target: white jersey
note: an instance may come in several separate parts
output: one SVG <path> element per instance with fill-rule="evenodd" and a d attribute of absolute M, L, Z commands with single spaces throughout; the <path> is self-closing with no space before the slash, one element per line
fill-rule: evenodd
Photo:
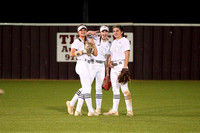
<path fill-rule="evenodd" d="M 124 37 L 118 40 L 115 40 L 113 41 L 110 49 L 111 55 L 111 61 L 116 62 L 120 61 L 124 61 L 125 59 L 125 51 L 130 50 L 130 44 L 129 40 Z"/>
<path fill-rule="evenodd" d="M 98 55 L 97 56 L 93 56 L 92 54 L 92 58 L 96 60 L 105 61 L 106 59 L 106 55 L 110 54 L 110 50 L 111 44 L 110 45 L 109 41 L 103 42 L 104 41 L 99 38 L 101 37 L 95 36 L 94 37 L 94 42 L 96 46 L 98 53 Z"/>
<path fill-rule="evenodd" d="M 72 43 L 71 48 L 74 48 L 78 51 L 84 50 L 85 44 L 84 46 L 84 41 L 83 40 L 79 38 L 80 39 L 77 39 Z M 78 60 L 84 60 L 85 59 L 90 60 L 90 58 L 87 54 L 83 54 L 77 57 Z"/>

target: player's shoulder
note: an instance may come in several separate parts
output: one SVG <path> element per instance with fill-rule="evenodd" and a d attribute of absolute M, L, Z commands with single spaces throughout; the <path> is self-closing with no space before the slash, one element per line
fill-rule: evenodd
<path fill-rule="evenodd" d="M 95 35 L 93 38 L 93 39 L 96 45 L 97 43 L 98 45 L 100 38 L 100 37 Z"/>
<path fill-rule="evenodd" d="M 100 36 L 96 35 L 93 35 L 94 42 L 95 41 L 99 41 L 100 40 Z"/>
<path fill-rule="evenodd" d="M 126 38 L 124 36 L 121 40 L 125 42 L 129 42 L 130 41 Z"/>
<path fill-rule="evenodd" d="M 73 41 L 75 42 L 81 42 L 81 40 L 82 39 L 78 38 Z"/>
<path fill-rule="evenodd" d="M 83 42 L 80 40 L 82 39 L 76 38 L 78 39 L 75 39 L 73 43 L 75 44 Z"/>
<path fill-rule="evenodd" d="M 107 44 L 110 48 L 111 47 L 111 43 L 107 40 Z"/>
<path fill-rule="evenodd" d="M 113 40 L 111 44 L 115 43 L 116 41 L 117 40 Z"/>

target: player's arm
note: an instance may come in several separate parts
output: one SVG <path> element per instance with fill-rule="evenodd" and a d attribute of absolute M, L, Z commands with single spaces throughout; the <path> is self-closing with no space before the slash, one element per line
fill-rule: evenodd
<path fill-rule="evenodd" d="M 98 55 L 98 52 L 95 44 L 93 39 L 89 39 L 89 42 L 93 44 L 94 48 L 94 50 L 93 55 L 96 56 Z"/>
<path fill-rule="evenodd" d="M 88 30 L 87 35 L 91 34 L 92 35 L 96 35 L 97 31 L 98 32 L 100 31 L 98 30 L 94 31 L 89 31 Z"/>
<path fill-rule="evenodd" d="M 76 49 L 75 48 L 71 48 L 70 55 L 72 57 L 79 56 L 86 52 L 87 51 L 81 50 L 83 51 L 76 51 Z"/>
<path fill-rule="evenodd" d="M 108 66 L 111 68 L 115 67 L 113 66 L 111 60 L 111 56 L 109 56 L 108 59 Z"/>
<path fill-rule="evenodd" d="M 109 76 L 109 66 L 108 62 L 110 55 L 106 55 L 106 59 L 105 63 L 106 69 L 106 76 Z"/>
<path fill-rule="evenodd" d="M 125 55 L 124 68 L 127 68 L 129 60 L 130 52 L 130 50 L 126 50 L 128 51 L 125 51 Z"/>
<path fill-rule="evenodd" d="M 75 48 L 71 48 L 70 55 L 71 57 L 75 57 L 76 48 L 75 50 Z"/>
<path fill-rule="evenodd" d="M 95 43 L 94 46 L 94 51 L 93 55 L 96 56 L 98 55 L 97 49 Z"/>

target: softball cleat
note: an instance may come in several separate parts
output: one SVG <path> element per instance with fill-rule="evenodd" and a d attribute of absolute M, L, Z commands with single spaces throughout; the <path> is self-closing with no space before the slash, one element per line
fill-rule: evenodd
<path fill-rule="evenodd" d="M 88 112 L 88 116 L 97 116 L 99 115 L 95 112 Z"/>
<path fill-rule="evenodd" d="M 68 101 L 67 100 L 66 105 L 68 109 L 68 113 L 71 115 L 73 115 L 73 111 L 74 107 L 72 106 L 70 106 L 70 101 Z"/>
<path fill-rule="evenodd" d="M 126 115 L 129 116 L 133 116 L 134 114 L 132 113 L 134 112 L 130 110 L 129 112 L 128 110 Z"/>
<path fill-rule="evenodd" d="M 95 111 L 97 115 L 100 115 L 101 113 L 101 109 L 99 108 L 98 107 Z"/>
<path fill-rule="evenodd" d="M 82 116 L 82 113 L 77 111 L 76 110 L 74 116 Z"/>
<path fill-rule="evenodd" d="M 117 111 L 109 110 L 111 111 L 103 113 L 103 115 L 108 116 L 108 115 L 117 116 L 119 115 Z"/>

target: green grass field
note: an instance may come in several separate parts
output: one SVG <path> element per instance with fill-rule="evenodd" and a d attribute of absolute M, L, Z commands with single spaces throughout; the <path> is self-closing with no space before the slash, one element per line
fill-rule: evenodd
<path fill-rule="evenodd" d="M 133 102 L 133 107 L 135 116 L 131 117 L 126 116 L 126 111 L 124 97 L 121 93 L 119 109 L 119 116 L 109 116 L 87 117 L 87 108 L 85 102 L 82 110 L 83 116 L 77 117 L 68 115 L 65 103 L 66 101 L 71 99 L 76 92 L 81 86 L 79 81 L 39 80 L 0 80 L 0 89 L 4 90 L 5 94 L 0 96 L 0 133 L 9 132 L 56 132 L 60 133 L 64 132 L 75 133 L 94 133 L 100 133 L 135 132 L 141 133 L 146 132 L 158 133 L 169 132 L 177 132 L 181 133 L 186 132 L 200 132 L 200 81 L 133 81 L 129 82 L 129 88 L 132 94 Z M 112 106 L 112 90 L 107 91 L 103 91 L 102 113 L 108 111 Z M 93 86 L 92 94 L 93 102 L 93 107 L 95 107 L 95 96 L 94 83 Z"/>

